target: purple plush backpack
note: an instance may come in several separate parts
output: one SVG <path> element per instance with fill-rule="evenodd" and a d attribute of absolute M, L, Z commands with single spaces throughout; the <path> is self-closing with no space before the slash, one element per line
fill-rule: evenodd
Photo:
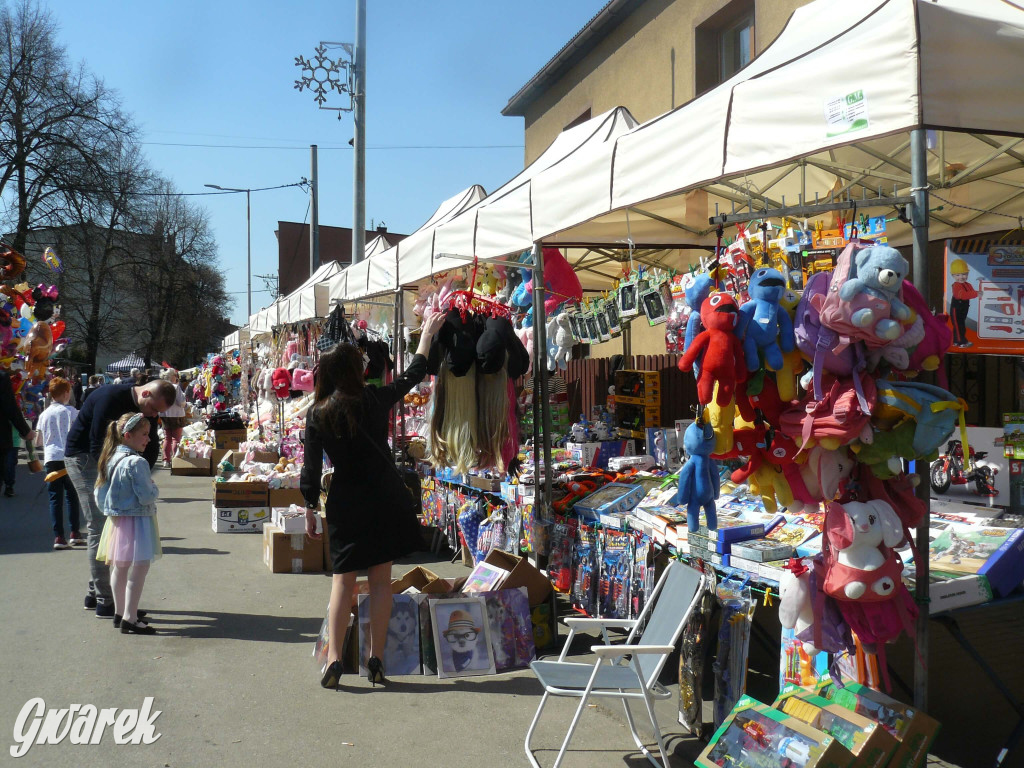
<path fill-rule="evenodd" d="M 822 399 L 822 374 L 826 371 L 844 377 L 851 376 L 854 370 L 863 368 L 865 364 L 863 349 L 858 341 L 843 345 L 840 341 L 840 334 L 821 323 L 819 307 L 828 294 L 832 272 L 818 272 L 809 277 L 796 310 L 794 329 L 797 347 L 812 363 L 813 391 L 815 402 Z"/>

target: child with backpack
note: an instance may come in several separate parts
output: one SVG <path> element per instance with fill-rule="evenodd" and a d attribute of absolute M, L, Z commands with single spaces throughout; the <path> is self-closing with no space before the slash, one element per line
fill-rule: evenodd
<path fill-rule="evenodd" d="M 148 461 L 141 455 L 150 440 L 150 422 L 140 413 L 127 413 L 108 425 L 104 443 L 98 462 L 98 475 L 94 492 L 97 506 L 107 516 L 98 547 L 97 559 L 109 564 L 115 611 L 114 624 L 122 634 L 155 634 L 155 629 L 137 617 L 138 605 L 151 562 L 161 556 L 161 549 L 155 503 L 160 491 L 152 479 Z"/>

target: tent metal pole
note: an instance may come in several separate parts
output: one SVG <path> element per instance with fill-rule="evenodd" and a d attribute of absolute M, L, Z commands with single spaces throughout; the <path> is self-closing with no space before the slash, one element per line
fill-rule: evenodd
<path fill-rule="evenodd" d="M 551 471 L 551 418 L 547 361 L 546 319 L 544 305 L 543 249 L 539 243 L 535 243 L 532 250 L 533 270 L 533 278 L 534 336 L 536 347 L 534 363 L 534 375 L 539 387 L 535 383 L 535 397 L 539 395 L 541 422 L 540 427 L 544 464 L 544 477 L 540 508 L 542 519 L 549 519 L 552 480 Z M 535 441 L 534 449 L 536 458 L 538 446 Z M 539 474 L 534 476 L 539 480 Z"/>
<path fill-rule="evenodd" d="M 919 555 L 916 559 L 916 578 L 915 597 L 919 612 L 916 631 L 918 652 L 915 656 L 914 667 L 914 705 L 918 708 L 927 712 L 928 700 L 928 671 L 922 662 L 929 658 L 929 623 L 930 619 L 929 580 L 929 556 L 930 498 L 929 463 L 923 459 L 915 462 L 920 481 L 915 493 L 925 503 L 926 511 L 917 528 L 916 537 Z M 913 204 L 912 209 L 913 243 L 913 284 L 920 292 L 927 306 L 931 306 L 927 265 L 929 225 L 926 131 L 919 127 L 911 132 L 911 168 Z"/>

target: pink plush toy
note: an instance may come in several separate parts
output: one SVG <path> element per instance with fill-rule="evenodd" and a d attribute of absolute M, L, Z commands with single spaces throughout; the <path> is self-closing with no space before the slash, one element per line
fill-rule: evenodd
<path fill-rule="evenodd" d="M 580 301 L 582 297 L 582 288 L 578 278 L 570 265 L 556 248 L 543 248 L 545 288 L 547 292 L 545 298 L 545 311 L 548 316 L 552 315 L 558 306 L 568 301 Z"/>

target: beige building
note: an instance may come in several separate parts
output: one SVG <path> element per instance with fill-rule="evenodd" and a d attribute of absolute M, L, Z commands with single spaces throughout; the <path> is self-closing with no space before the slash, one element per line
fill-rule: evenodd
<path fill-rule="evenodd" d="M 611 0 L 538 72 L 508 102 L 501 114 L 525 118 L 525 160 L 528 165 L 566 128 L 618 106 L 625 106 L 641 123 L 684 104 L 733 75 L 772 42 L 783 29 L 792 11 L 809 0 Z"/>
<path fill-rule="evenodd" d="M 525 165 L 536 159 L 562 131 L 618 106 L 626 107 L 641 123 L 684 104 L 734 75 L 770 44 L 784 27 L 792 11 L 810 0 L 610 0 L 564 47 L 511 98 L 501 114 L 525 118 Z M 649 327 L 646 322 L 631 323 L 632 354 L 665 354 L 664 325 Z M 622 340 L 616 339 L 592 348 L 593 357 L 607 357 L 624 351 Z M 672 253 L 666 261 L 678 268 L 691 262 L 691 252 Z"/>

